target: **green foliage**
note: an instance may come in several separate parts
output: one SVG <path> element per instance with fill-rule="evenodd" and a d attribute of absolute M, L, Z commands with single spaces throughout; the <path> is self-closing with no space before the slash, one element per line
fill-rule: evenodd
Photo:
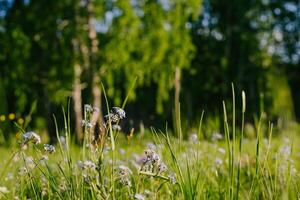
<path fill-rule="evenodd" d="M 262 104 L 270 119 L 279 118 L 287 113 L 281 112 L 286 109 L 290 119 L 299 118 L 298 94 L 299 86 L 299 36 L 297 26 L 297 11 L 299 7 L 296 1 L 267 1 L 255 2 L 204 0 L 168 0 L 164 1 L 148 0 L 121 0 L 117 1 L 109 0 L 63 0 L 58 2 L 13 0 L 0 2 L 0 77 L 0 111 L 6 115 L 11 112 L 24 117 L 28 112 L 33 101 L 37 100 L 37 115 L 50 122 L 54 112 L 59 112 L 61 104 L 66 104 L 74 89 L 74 64 L 80 64 L 82 73 L 80 78 L 83 102 L 92 102 L 93 96 L 92 92 L 94 74 L 100 81 L 95 84 L 99 90 L 101 81 L 107 88 L 107 95 L 118 106 L 130 89 L 132 81 L 138 77 L 135 91 L 129 96 L 129 105 L 135 111 L 137 116 L 143 116 L 140 120 L 152 122 L 149 116 L 159 115 L 157 121 L 171 121 L 174 88 L 176 82 L 182 86 L 180 103 L 188 128 L 200 116 L 203 109 L 218 116 L 222 109 L 219 102 L 229 99 L 231 92 L 228 88 L 231 83 L 235 83 L 237 93 L 245 90 L 251 103 L 248 108 L 251 113 L 259 114 Z M 93 44 L 88 31 L 90 23 L 96 30 L 97 44 Z M 286 75 L 281 81 L 280 91 L 276 92 L 277 71 Z M 176 69 L 182 74 L 181 81 L 175 80 Z M 90 52 L 94 45 L 99 49 L 94 56 Z M 93 11 L 91 15 L 88 5 L 92 5 Z M 228 104 L 228 109 L 232 110 L 232 105 Z M 49 128 L 54 126 L 47 123 Z M 140 98 L 143 103 L 139 103 Z"/>

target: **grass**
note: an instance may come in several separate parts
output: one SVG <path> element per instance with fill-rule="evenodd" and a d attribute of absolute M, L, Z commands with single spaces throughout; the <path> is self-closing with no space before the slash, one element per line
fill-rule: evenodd
<path fill-rule="evenodd" d="M 232 87 L 233 97 L 233 111 L 229 121 L 225 102 L 223 102 L 224 114 L 224 138 L 219 137 L 205 140 L 201 139 L 203 131 L 203 112 L 201 117 L 198 132 L 190 135 L 183 131 L 180 123 L 176 125 L 178 138 L 168 133 L 168 129 L 161 131 L 151 129 L 143 135 L 136 134 L 127 136 L 113 129 L 122 117 L 115 121 L 112 116 L 109 117 L 99 137 L 94 139 L 93 128 L 90 123 L 94 109 L 85 105 L 84 141 L 82 146 L 72 143 L 68 113 L 64 115 L 64 132 L 59 132 L 57 126 L 57 135 L 59 139 L 54 153 L 45 152 L 42 144 L 33 144 L 29 141 L 24 142 L 23 149 L 16 143 L 10 148 L 0 148 L 1 155 L 0 164 L 0 199 L 161 199 L 300 199 L 300 179 L 299 175 L 300 163 L 300 136 L 296 124 L 281 130 L 261 118 L 256 124 L 255 128 L 256 138 L 251 139 L 244 136 L 248 134 L 250 124 L 244 125 L 245 103 L 245 96 L 243 96 L 243 108 L 240 116 L 242 120 L 241 129 L 236 127 L 236 123 L 235 102 L 234 87 Z M 180 111 L 177 109 L 175 119 L 176 123 L 180 122 Z M 107 109 L 111 115 L 115 115 L 116 111 L 110 111 L 107 103 Z M 181 138 L 190 138 L 185 141 Z"/>
<path fill-rule="evenodd" d="M 85 160 L 91 160 L 97 167 L 83 168 L 78 164 L 79 160 L 83 161 L 83 149 L 70 143 L 69 149 L 62 148 L 62 153 L 48 154 L 48 160 L 41 160 L 44 153 L 41 145 L 31 146 L 25 151 L 21 151 L 10 161 L 10 157 L 16 149 L 1 149 L 1 187 L 6 187 L 10 192 L 1 194 L 2 199 L 13 199 L 17 197 L 23 199 L 132 199 L 140 194 L 147 199 L 266 199 L 297 199 L 300 191 L 299 166 L 300 168 L 299 147 L 299 137 L 290 133 L 288 138 L 284 133 L 272 139 L 263 138 L 259 144 L 256 140 L 243 139 L 242 150 L 239 159 L 232 161 L 228 149 L 228 144 L 227 140 L 213 141 L 181 141 L 180 150 L 178 139 L 160 134 L 149 134 L 144 138 L 139 138 L 139 135 L 135 135 L 129 140 L 123 135 L 119 134 L 115 142 L 116 147 L 115 154 L 111 154 L 110 141 L 106 146 L 102 156 L 100 152 L 93 152 L 94 155 L 87 156 Z M 159 175 L 156 171 L 140 171 L 145 148 L 148 149 L 152 147 L 169 169 Z M 130 169 L 126 177 L 118 170 L 118 166 L 125 166 Z M 176 178 L 176 184 L 172 183 L 168 177 L 174 173 Z M 260 145 L 258 154 L 256 145 Z M 19 170 L 27 168 L 26 172 Z M 236 169 L 240 172 L 233 174 Z M 126 184 L 126 179 L 130 182 L 130 184 Z M 8 167 L 4 167 L 8 162 Z"/>

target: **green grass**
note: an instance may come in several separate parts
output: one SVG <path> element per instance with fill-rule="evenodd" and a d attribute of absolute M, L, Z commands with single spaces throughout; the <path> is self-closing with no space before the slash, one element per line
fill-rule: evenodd
<path fill-rule="evenodd" d="M 46 152 L 41 144 L 32 144 L 32 140 L 26 141 L 23 137 L 19 141 L 15 140 L 9 148 L 0 148 L 1 153 L 0 166 L 0 199 L 123 199 L 228 199 L 232 200 L 241 199 L 300 199 L 300 141 L 299 128 L 297 124 L 291 123 L 284 128 L 279 128 L 266 121 L 264 114 L 255 122 L 255 126 L 250 124 L 244 124 L 245 104 L 246 100 L 244 95 L 239 127 L 236 121 L 239 117 L 235 111 L 235 96 L 234 88 L 232 85 L 233 101 L 232 116 L 228 115 L 225 102 L 223 102 L 224 113 L 223 118 L 223 139 L 205 128 L 210 122 L 203 123 L 203 112 L 200 121 L 197 133 L 190 134 L 181 127 L 180 105 L 178 101 L 174 119 L 175 125 L 175 137 L 168 133 L 169 130 L 159 131 L 152 128 L 144 134 L 135 134 L 128 136 L 112 129 L 118 123 L 122 115 L 113 109 L 109 111 L 108 102 L 107 109 L 110 116 L 102 128 L 99 137 L 94 137 L 92 123 L 94 109 L 85 105 L 84 122 L 84 140 L 82 145 L 76 145 L 72 142 L 69 115 L 64 114 L 64 131 L 60 132 L 57 126 L 57 138 L 64 136 L 65 141 L 58 140 L 55 153 Z M 23 149 L 19 143 L 23 141 Z M 118 119 L 114 120 L 116 114 Z"/>
<path fill-rule="evenodd" d="M 228 144 L 227 140 L 215 141 L 183 141 L 179 142 L 177 138 L 169 137 L 164 133 L 157 134 L 148 132 L 143 138 L 136 134 L 129 141 L 123 134 L 119 134 L 115 141 L 115 151 L 112 155 L 111 144 L 108 140 L 104 152 L 90 152 L 86 149 L 86 160 L 91 160 L 97 167 L 93 169 L 82 169 L 77 165 L 79 160 L 83 161 L 83 149 L 78 146 L 71 144 L 68 150 L 63 148 L 61 154 L 58 145 L 56 153 L 48 155 L 48 160 L 41 160 L 44 154 L 42 145 L 30 145 L 27 150 L 20 151 L 11 161 L 11 157 L 19 148 L 11 149 L 1 148 L 1 166 L 0 170 L 1 176 L 0 187 L 6 187 L 10 192 L 1 194 L 2 199 L 13 199 L 17 197 L 23 199 L 133 199 L 136 194 L 141 194 L 147 199 L 262 199 L 299 199 L 300 185 L 299 173 L 300 161 L 299 135 L 291 133 L 284 133 L 274 136 L 269 144 L 270 139 L 262 138 L 259 144 L 259 155 L 257 151 L 257 140 L 244 139 L 242 145 L 241 160 L 238 156 L 232 163 L 232 158 L 228 152 Z M 155 151 L 168 168 L 165 172 L 157 174 L 155 170 L 151 172 L 139 172 L 142 165 L 139 159 L 149 147 L 149 143 L 155 146 Z M 131 171 L 123 177 L 118 169 L 119 165 L 128 167 Z M 168 176 L 174 174 L 177 180 L 175 184 L 171 183 Z M 28 172 L 19 172 L 22 167 L 28 168 Z M 123 184 L 122 179 L 130 181 L 130 185 Z"/>

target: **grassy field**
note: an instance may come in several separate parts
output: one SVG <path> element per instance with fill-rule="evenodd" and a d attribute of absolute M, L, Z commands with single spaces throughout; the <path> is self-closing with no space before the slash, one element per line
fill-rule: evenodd
<path fill-rule="evenodd" d="M 13 141 L 10 148 L 1 148 L 0 171 L 0 199 L 7 199 L 161 199 L 299 199 L 300 189 L 300 145 L 299 126 L 294 123 L 287 123 L 283 126 L 270 124 L 263 116 L 252 125 L 244 123 L 245 101 L 243 101 L 241 120 L 236 120 L 235 111 L 235 105 L 229 121 L 225 104 L 223 104 L 224 112 L 224 134 L 209 131 L 207 126 L 200 121 L 198 130 L 189 134 L 183 131 L 181 126 L 180 109 L 175 112 L 175 134 L 168 133 L 168 128 L 164 131 L 152 129 L 136 135 L 132 132 L 128 135 L 122 134 L 119 122 L 125 118 L 125 111 L 121 108 L 113 107 L 101 123 L 94 123 L 94 114 L 99 110 L 88 105 L 84 105 L 84 117 L 82 124 L 84 131 L 83 145 L 76 145 L 71 137 L 69 116 L 64 117 L 64 132 L 56 131 L 58 141 L 56 146 L 45 144 L 43 138 L 37 133 L 20 128 L 21 133 L 18 138 Z M 236 126 L 236 121 L 240 121 L 240 126 Z"/>
<path fill-rule="evenodd" d="M 90 137 L 91 126 L 85 123 L 85 141 L 82 147 L 70 142 L 70 133 L 68 128 L 61 134 L 59 142 L 55 147 L 56 151 L 51 146 L 43 146 L 43 139 L 31 132 L 24 133 L 23 137 L 11 148 L 1 148 L 0 171 L 0 199 L 157 199 L 300 199 L 300 179 L 299 175 L 300 163 L 300 138 L 295 126 L 280 132 L 271 126 L 262 128 L 262 124 L 257 127 L 257 137 L 252 139 L 241 138 L 241 131 L 236 129 L 235 138 L 231 140 L 233 128 L 228 128 L 229 132 L 223 136 L 216 133 L 212 135 L 210 139 L 200 140 L 201 132 L 190 134 L 186 140 L 182 140 L 169 136 L 167 132 L 148 131 L 144 135 L 136 134 L 126 136 L 113 129 L 112 123 L 109 123 L 103 138 L 94 143 Z"/>

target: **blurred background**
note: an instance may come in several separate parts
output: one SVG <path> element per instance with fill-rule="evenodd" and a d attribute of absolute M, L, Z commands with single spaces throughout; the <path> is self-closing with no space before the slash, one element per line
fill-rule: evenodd
<path fill-rule="evenodd" d="M 100 116 L 106 113 L 104 95 L 100 84 L 103 83 L 111 106 L 121 106 L 132 85 L 134 85 L 125 108 L 128 116 L 124 131 L 128 132 L 131 127 L 135 127 L 137 131 L 152 126 L 158 128 L 173 127 L 175 102 L 180 102 L 181 120 L 185 130 L 190 131 L 197 127 L 203 110 L 205 111 L 206 128 L 222 132 L 222 100 L 228 101 L 227 110 L 231 110 L 231 82 L 235 86 L 238 115 L 241 111 L 241 90 L 245 91 L 247 98 L 247 111 L 246 122 L 253 123 L 255 117 L 263 116 L 274 123 L 282 125 L 300 120 L 300 0 L 262 0 L 258 1 L 226 0 L 69 0 L 51 1 L 47 0 L 0 0 L 0 143 L 4 143 L 11 136 L 15 136 L 17 129 L 15 124 L 31 129 L 44 130 L 51 138 L 55 138 L 54 113 L 61 128 L 63 123 L 62 106 L 66 109 L 69 101 L 73 133 L 80 134 L 83 104 L 87 103 L 101 108 Z"/>

